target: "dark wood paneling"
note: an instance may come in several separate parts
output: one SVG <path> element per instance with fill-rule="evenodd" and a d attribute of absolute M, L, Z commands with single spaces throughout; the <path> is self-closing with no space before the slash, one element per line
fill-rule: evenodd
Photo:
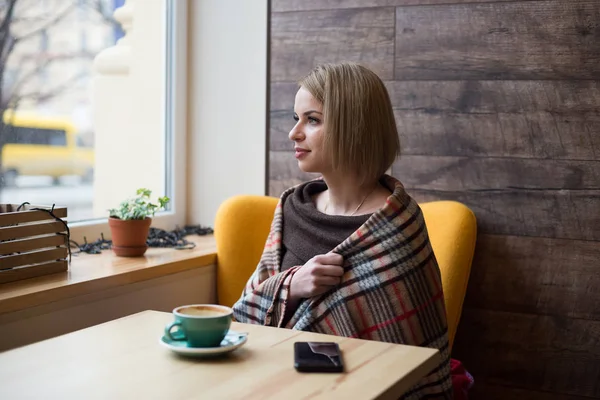
<path fill-rule="evenodd" d="M 288 135 L 295 123 L 293 119 L 293 113 L 295 94 L 298 88 L 297 83 L 281 82 L 275 82 L 271 84 L 270 93 L 271 98 L 270 109 L 270 129 L 269 142 L 270 150 L 289 150 L 293 149 L 293 143 L 289 140 Z"/>
<path fill-rule="evenodd" d="M 274 196 L 278 196 L 286 189 L 301 183 L 318 177 L 320 175 L 302 172 L 299 168 L 293 152 L 284 152 L 270 151 L 270 165 L 269 176 L 270 180 L 269 189 L 269 195 Z"/>
<path fill-rule="evenodd" d="M 600 162 L 557 162 L 538 160 L 466 159 L 447 157 L 406 156 L 393 167 L 393 175 L 406 182 L 407 191 L 418 201 L 455 200 L 468 205 L 477 214 L 479 227 L 483 233 L 549 237 L 585 240 L 600 240 L 600 213 L 598 209 Z M 298 169 L 293 153 L 272 151 L 270 155 L 270 195 L 279 195 L 281 190 L 317 176 L 313 174 L 305 174 Z"/>
<path fill-rule="evenodd" d="M 492 2 L 513 1 L 515 0 L 272 0 L 272 10 L 276 12 L 298 11 L 317 10 L 340 9 L 390 6 L 434 5 L 445 4 L 483 2 Z"/>
<path fill-rule="evenodd" d="M 576 82 L 560 81 L 423 81 L 419 82 L 385 82 L 394 106 L 404 154 L 541 158 L 593 160 L 600 156 L 600 81 L 580 81 Z M 272 85 L 270 150 L 291 150 L 291 145 L 287 136 L 294 123 L 292 117 L 294 98 L 297 87 L 294 83 L 277 83 Z"/>
<path fill-rule="evenodd" d="M 285 179 L 283 180 L 270 180 L 269 185 L 269 196 L 279 197 L 285 190 L 302 182 L 301 180 L 295 179 Z"/>
<path fill-rule="evenodd" d="M 500 113 L 478 114 L 464 114 L 460 113 L 438 114 L 421 111 L 395 111 L 396 119 L 404 154 L 509 157 L 594 160 L 600 152 L 600 114 L 579 114 L 555 115 L 543 113 L 504 114 Z"/>
<path fill-rule="evenodd" d="M 271 81 L 296 81 L 307 73 L 315 66 L 322 63 L 342 60 L 360 62 L 376 71 L 384 79 L 391 79 L 393 74 L 394 52 L 394 8 L 374 8 L 370 9 L 358 9 L 289 13 L 273 13 L 271 21 Z"/>
<path fill-rule="evenodd" d="M 271 84 L 270 91 L 270 111 L 286 111 L 290 113 L 293 113 L 294 100 L 296 92 L 297 92 L 298 86 L 295 82 L 275 82 Z"/>
<path fill-rule="evenodd" d="M 393 175 L 402 181 L 406 188 L 415 188 L 427 190 L 472 191 L 493 189 L 506 190 L 534 189 L 539 190 L 579 190 L 584 189 L 597 190 L 600 196 L 600 161 L 578 161 L 535 159 L 442 157 L 432 156 L 418 156 L 406 155 L 397 160 L 392 167 Z"/>
<path fill-rule="evenodd" d="M 395 162 L 392 168 L 393 175 L 400 179 L 407 189 L 454 191 L 505 190 L 511 191 L 518 190 L 579 190 L 600 191 L 600 161 L 578 161 L 531 159 L 485 158 L 422 156 L 405 155 Z M 292 178 L 300 180 L 309 179 L 312 175 L 306 174 L 299 170 L 292 151 L 282 151 L 280 152 L 271 152 L 271 160 L 273 167 L 270 172 L 270 178 L 277 180 Z"/>
<path fill-rule="evenodd" d="M 429 114 L 452 113 L 477 114 L 521 114 L 526 112 L 562 115 L 569 113 L 598 113 L 600 108 L 600 81 L 491 81 L 389 81 L 385 82 L 395 109 L 402 111 L 423 111 Z M 280 100 L 289 99 L 290 88 L 280 84 L 273 92 L 282 94 Z M 287 107 L 290 103 L 275 103 Z M 293 95 L 290 104 L 293 104 Z"/>
<path fill-rule="evenodd" d="M 276 196 L 289 187 L 315 177 L 299 171 L 287 136 L 294 123 L 292 117 L 296 80 L 321 61 L 363 61 L 386 79 L 401 137 L 404 156 L 394 165 L 394 174 L 404 182 L 410 194 L 421 202 L 442 199 L 456 200 L 468 205 L 477 214 L 479 235 L 462 318 L 453 353 L 476 378 L 471 399 L 537 399 L 544 400 L 600 398 L 600 252 L 600 1 L 594 0 L 273 0 L 274 35 L 279 35 L 271 57 L 273 69 L 270 111 L 270 194 Z M 394 18 L 393 53 L 389 53 L 389 22 L 380 11 Z"/>
<path fill-rule="evenodd" d="M 295 179 L 302 181 L 306 181 L 320 176 L 319 174 L 307 173 L 300 170 L 298 166 L 298 162 L 294 156 L 294 152 L 284 152 L 270 151 L 270 162 L 272 167 L 269 172 L 270 180 Z"/>
<path fill-rule="evenodd" d="M 528 390 L 515 388 L 499 385 L 489 384 L 478 379 L 469 393 L 469 400 L 589 400 L 590 398 L 586 396 L 579 396 L 560 394 L 556 394 L 534 390 Z"/>
<path fill-rule="evenodd" d="M 293 116 L 293 108 L 285 110 L 273 111 L 270 112 L 270 119 L 271 123 L 270 128 L 270 150 L 276 150 L 291 151 L 294 147 L 294 143 L 289 138 L 289 133 L 295 123 Z"/>
<path fill-rule="evenodd" d="M 407 191 L 419 202 L 439 200 L 453 200 L 458 201 L 470 207 L 477 217 L 479 230 L 483 233 L 585 240 L 600 240 L 600 214 L 598 204 L 599 190 L 583 190 L 579 191 L 559 190 L 485 190 L 473 192 L 436 191 L 430 190 L 408 189 Z"/>
<path fill-rule="evenodd" d="M 511 313 L 468 309 L 463 311 L 452 355 L 462 361 L 475 378 L 485 382 L 556 393 L 594 397 L 600 397 L 600 321 L 595 321 L 548 316 Z"/>
<path fill-rule="evenodd" d="M 468 286 L 465 307 L 515 312 L 600 320 L 600 246 L 598 242 L 479 234 L 477 241 L 476 250 Z"/>
<path fill-rule="evenodd" d="M 430 6 L 397 8 L 395 80 L 428 79 L 598 79 L 600 71 L 600 4 L 597 0 L 550 1 L 489 3 L 483 4 L 457 4 L 442 6 Z"/>
<path fill-rule="evenodd" d="M 596 81 L 524 81 L 520 82 L 510 81 L 444 81 L 440 82 L 388 82 L 387 86 L 395 109 L 396 118 L 401 136 L 404 154 L 484 156 L 503 156 L 594 160 L 600 155 L 600 82 Z"/>

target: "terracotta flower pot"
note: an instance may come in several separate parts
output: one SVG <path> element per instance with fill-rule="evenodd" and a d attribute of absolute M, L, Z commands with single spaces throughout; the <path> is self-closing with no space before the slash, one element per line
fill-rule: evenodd
<path fill-rule="evenodd" d="M 124 257 L 133 257 L 142 256 L 146 251 L 148 247 L 146 243 L 152 219 L 148 218 L 141 220 L 123 220 L 112 217 L 108 219 L 112 237 L 112 248 L 116 255 Z"/>

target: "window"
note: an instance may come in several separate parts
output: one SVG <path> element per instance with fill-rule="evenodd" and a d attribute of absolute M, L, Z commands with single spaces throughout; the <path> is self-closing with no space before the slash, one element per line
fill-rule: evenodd
<path fill-rule="evenodd" d="M 3 71 L 17 71 L 7 107 L 1 109 L 5 123 L 0 125 L 0 203 L 20 204 L 27 201 L 33 204 L 66 206 L 73 239 L 80 241 L 84 235 L 92 241 L 109 231 L 106 225 L 107 209 L 134 195 L 138 187 L 153 189 L 153 197 L 167 195 L 172 199 L 169 210 L 155 217 L 154 226 L 170 229 L 185 223 L 185 157 L 172 155 L 185 153 L 185 98 L 186 2 L 174 0 L 97 0 L 102 7 L 94 7 L 95 2 L 66 2 L 59 0 L 40 2 L 19 2 L 9 28 L 15 37 L 28 37 L 14 46 Z M 106 37 L 114 38 L 109 47 L 129 45 L 136 58 L 116 60 L 110 49 L 105 50 Z M 115 43 L 121 28 L 112 15 L 121 6 L 120 14 L 126 18 L 127 42 Z M 48 47 L 42 52 L 39 45 L 40 41 Z M 103 82 L 92 90 L 94 81 Z M 127 62 L 126 72 L 119 66 Z"/>
<path fill-rule="evenodd" d="M 46 29 L 42 29 L 40 33 L 40 51 L 44 54 L 48 51 L 49 47 L 49 38 L 48 33 Z"/>
<path fill-rule="evenodd" d="M 121 26 L 114 26 L 114 28 L 111 34 L 114 41 L 116 42 L 124 36 L 124 33 Z M 124 4 L 125 0 L 112 0 L 112 6 L 116 8 L 118 7 L 122 7 Z"/>
<path fill-rule="evenodd" d="M 27 127 L 21 127 L 8 125 L 4 127 L 6 136 L 5 143 L 8 144 L 33 145 L 62 146 L 67 146 L 66 131 L 62 130 L 45 129 L 41 128 Z"/>
<path fill-rule="evenodd" d="M 81 21 L 87 21 L 88 14 L 87 9 L 90 6 L 87 4 L 87 0 L 78 0 L 77 3 L 78 11 L 77 9 L 78 15 L 78 19 Z M 103 4 L 100 2 L 94 3 L 99 5 Z"/>
<path fill-rule="evenodd" d="M 85 29 L 81 29 L 80 34 L 80 51 L 83 53 L 87 52 L 87 47 L 88 49 L 87 42 L 87 33 Z"/>
<path fill-rule="evenodd" d="M 85 142 L 82 137 L 77 137 L 76 142 L 76 146 L 82 148 L 93 148 L 93 143 Z"/>

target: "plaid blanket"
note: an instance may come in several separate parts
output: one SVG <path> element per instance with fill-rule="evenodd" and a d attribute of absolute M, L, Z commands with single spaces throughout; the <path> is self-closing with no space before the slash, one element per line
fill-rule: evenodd
<path fill-rule="evenodd" d="M 277 206 L 269 235 L 261 258 L 257 268 L 247 283 L 240 298 L 233 307 L 235 319 L 240 322 L 260 324 L 355 338 L 435 348 L 441 351 L 441 362 L 431 373 L 401 398 L 406 399 L 439 398 L 452 399 L 452 384 L 450 374 L 450 359 L 445 309 L 440 272 L 430 244 L 424 220 L 419 206 L 405 191 L 401 183 L 392 177 L 384 176 L 384 183 L 393 192 L 382 209 L 375 213 L 356 231 L 333 250 L 343 256 L 345 273 L 339 286 L 320 296 L 301 301 L 292 317 L 283 325 L 290 283 L 299 266 L 280 272 L 282 253 L 283 204 L 295 188 L 291 188 L 283 193 Z"/>

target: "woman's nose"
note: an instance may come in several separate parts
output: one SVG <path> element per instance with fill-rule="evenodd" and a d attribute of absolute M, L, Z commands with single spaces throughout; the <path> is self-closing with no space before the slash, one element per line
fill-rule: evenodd
<path fill-rule="evenodd" d="M 295 142 L 303 140 L 304 136 L 304 134 L 303 134 L 300 126 L 300 122 L 298 122 L 291 130 L 288 135 L 289 139 Z"/>

